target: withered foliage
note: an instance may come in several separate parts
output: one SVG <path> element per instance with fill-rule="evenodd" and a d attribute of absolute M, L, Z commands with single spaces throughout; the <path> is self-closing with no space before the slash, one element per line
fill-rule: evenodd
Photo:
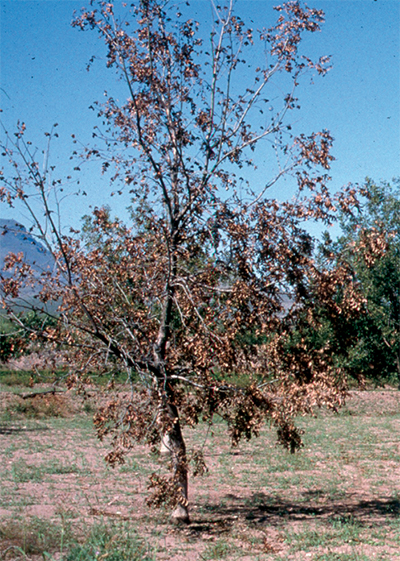
<path fill-rule="evenodd" d="M 344 265 L 320 271 L 313 260 L 313 241 L 302 224 L 313 219 L 329 224 L 337 207 L 347 211 L 357 202 L 355 190 L 348 188 L 332 198 L 328 189 L 332 139 L 328 131 L 295 136 L 288 115 L 299 106 L 294 93 L 305 71 L 324 75 L 330 63 L 324 56 L 315 62 L 299 53 L 303 33 L 319 31 L 324 13 L 291 0 L 279 7 L 277 25 L 260 31 L 249 30 L 229 5 L 217 9 L 209 41 L 204 44 L 198 23 L 177 13 L 178 9 L 161 0 L 142 0 L 131 7 L 131 18 L 110 3 L 101 2 L 75 19 L 76 28 L 96 30 L 107 47 L 107 65 L 115 70 L 127 88 L 128 99 L 122 103 L 110 95 L 97 111 L 105 126 L 94 133 L 103 144 L 85 149 L 82 157 L 98 159 L 104 171 L 112 169 L 111 187 L 132 199 L 132 220 L 129 226 L 114 218 L 106 208 L 98 208 L 86 219 L 85 236 L 61 234 L 50 205 L 47 171 L 42 172 L 21 126 L 15 138 L 8 136 L 2 150 L 16 171 L 2 177 L 1 195 L 4 201 L 26 204 L 38 233 L 56 259 L 57 273 L 31 276 L 19 257 L 11 257 L 8 266 L 15 275 L 2 283 L 6 298 L 16 298 L 20 286 L 29 281 L 40 287 L 38 302 L 58 302 L 58 325 L 42 334 L 49 342 L 63 346 L 77 381 L 92 371 L 109 372 L 124 368 L 131 383 L 131 393 L 102 406 L 94 418 L 99 437 L 112 436 L 112 450 L 107 459 L 114 466 L 139 441 L 154 447 L 162 443 L 170 455 L 170 477 L 153 474 L 150 487 L 156 490 L 150 504 L 168 502 L 175 507 L 173 518 L 188 521 L 188 460 L 192 461 L 194 475 L 206 469 L 201 451 L 186 451 L 181 427 L 212 422 L 217 414 L 226 421 L 233 445 L 257 435 L 265 421 L 277 428 L 279 441 L 292 452 L 301 446 L 301 434 L 295 427 L 294 418 L 323 406 L 337 408 L 345 396 L 345 382 L 333 364 L 331 353 L 312 348 L 305 339 L 287 347 L 300 313 L 311 324 L 316 321 L 312 308 L 303 314 L 310 292 L 317 289 L 336 314 L 358 312 L 363 304 Z M 269 191 L 284 175 L 294 187 L 292 198 L 280 201 L 269 196 Z M 264 183 L 254 185 L 244 179 L 254 167 L 267 161 Z M 276 80 L 289 89 L 278 108 L 268 101 Z M 256 68 L 250 78 L 247 65 L 258 48 L 265 49 L 264 66 Z M 36 214 L 28 196 L 33 187 L 43 205 L 45 222 Z"/>

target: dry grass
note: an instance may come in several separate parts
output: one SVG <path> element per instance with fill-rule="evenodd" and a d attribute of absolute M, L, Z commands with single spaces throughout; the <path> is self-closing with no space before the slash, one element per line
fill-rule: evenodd
<path fill-rule="evenodd" d="M 48 558 L 95 561 L 95 547 L 104 547 L 103 555 L 110 556 L 110 539 L 122 545 L 113 549 L 115 561 L 135 558 L 182 561 L 217 559 L 270 561 L 289 560 L 341 561 L 390 560 L 400 559 L 400 391 L 354 392 L 345 409 L 337 416 L 327 415 L 299 420 L 306 431 L 304 449 L 295 457 L 275 446 L 275 435 L 266 428 L 260 438 L 233 450 L 227 441 L 224 425 L 217 423 L 204 443 L 204 426 L 186 432 L 189 448 L 204 446 L 209 474 L 191 481 L 192 524 L 185 528 L 176 528 L 168 524 L 168 513 L 146 510 L 147 475 L 154 469 L 161 469 L 157 458 L 149 456 L 146 449 L 139 447 L 123 467 L 112 470 L 102 462 L 108 446 L 96 440 L 87 410 L 93 407 L 81 403 L 70 393 L 39 398 L 25 409 L 20 404 L 29 401 L 2 393 L 0 433 L 2 444 L 1 456 L 0 547 L 4 559 L 42 559 L 46 551 Z M 140 536 L 128 542 L 136 544 L 127 557 L 126 532 Z M 91 527 L 98 532 L 100 526 L 104 540 L 89 538 Z M 73 549 L 73 540 L 79 540 L 84 550 Z"/>

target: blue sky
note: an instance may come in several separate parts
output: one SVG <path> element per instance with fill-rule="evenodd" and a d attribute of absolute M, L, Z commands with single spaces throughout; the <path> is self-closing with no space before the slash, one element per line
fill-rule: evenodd
<path fill-rule="evenodd" d="M 308 55 L 332 55 L 333 68 L 324 79 L 317 79 L 312 87 L 307 79 L 298 92 L 302 109 L 295 117 L 297 127 L 307 133 L 323 129 L 329 129 L 335 139 L 333 154 L 336 159 L 331 170 L 333 191 L 350 182 L 362 182 L 367 175 L 378 181 L 400 176 L 400 2 L 396 0 L 308 0 L 308 5 L 325 10 L 326 21 L 321 33 L 309 35 L 304 46 Z M 79 11 L 86 1 L 52 0 L 33 1 L 23 0 L 1 0 L 0 68 L 2 121 L 11 132 L 19 119 L 26 123 L 29 137 L 40 147 L 45 147 L 43 134 L 57 121 L 60 138 L 52 148 L 51 163 L 56 164 L 61 175 L 68 173 L 69 155 L 72 149 L 71 138 L 72 133 L 84 144 L 90 142 L 92 130 L 96 122 L 95 113 L 87 108 L 96 100 L 102 100 L 104 89 L 111 91 L 116 87 L 114 73 L 105 68 L 102 44 L 94 32 L 80 32 L 70 26 L 73 10 Z M 104 180 L 98 179 L 95 168 L 89 168 L 82 176 L 82 187 L 88 193 L 87 197 L 69 197 L 64 202 L 64 224 L 77 226 L 80 218 L 91 206 L 109 203 L 121 217 L 130 200 L 110 198 L 108 186 Z M 237 12 L 254 27 L 270 26 L 276 17 L 272 8 L 279 0 L 237 0 Z M 198 0 L 191 3 L 194 18 L 206 25 L 210 18 L 209 0 Z M 18 210 L 12 212 L 4 205 L 0 210 L 1 218 L 11 217 L 24 221 Z M 94 53 L 99 57 L 90 72 L 86 71 L 87 62 Z M 286 181 L 279 188 L 279 196 L 285 197 Z"/>

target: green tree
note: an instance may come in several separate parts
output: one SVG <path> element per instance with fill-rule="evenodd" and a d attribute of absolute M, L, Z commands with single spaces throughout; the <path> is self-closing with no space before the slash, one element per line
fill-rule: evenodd
<path fill-rule="evenodd" d="M 21 312 L 12 313 L 12 322 L 6 317 L 0 317 L 0 361 L 5 362 L 11 358 L 16 358 L 24 355 L 28 355 L 38 350 L 38 342 L 41 337 L 40 333 L 47 332 L 48 328 L 55 325 L 55 320 L 44 314 L 41 314 L 31 310 L 25 313 Z"/>
<path fill-rule="evenodd" d="M 357 378 L 364 376 L 378 383 L 392 381 L 397 378 L 400 386 L 400 183 L 398 179 L 377 184 L 368 178 L 361 192 L 362 196 L 361 203 L 353 214 L 341 214 L 340 219 L 342 234 L 335 242 L 326 237 L 325 246 L 320 248 L 321 255 L 332 255 L 337 262 L 345 260 L 352 269 L 354 277 L 365 300 L 362 313 L 348 324 L 342 317 L 335 329 L 329 316 L 325 318 L 325 328 L 328 336 L 334 341 L 343 365 L 351 375 Z"/>

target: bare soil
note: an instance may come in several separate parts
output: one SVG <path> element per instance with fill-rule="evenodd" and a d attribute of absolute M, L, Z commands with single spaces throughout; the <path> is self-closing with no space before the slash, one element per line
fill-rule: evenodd
<path fill-rule="evenodd" d="M 43 559 L 39 553 L 21 554 L 26 536 L 21 528 L 32 529 L 38 521 L 54 528 L 67 525 L 78 539 L 84 539 L 91 525 L 100 520 L 124 521 L 133 524 L 154 549 L 157 560 L 195 561 L 207 559 L 274 560 L 400 560 L 400 392 L 387 389 L 376 391 L 352 392 L 345 407 L 338 415 L 324 414 L 317 418 L 304 418 L 299 421 L 306 431 L 304 448 L 294 456 L 275 445 L 275 434 L 266 427 L 261 436 L 236 448 L 231 448 L 224 425 L 217 423 L 210 432 L 205 426 L 185 431 L 189 449 L 202 447 L 209 470 L 205 476 L 190 479 L 191 525 L 175 528 L 168 522 L 168 511 L 150 511 L 146 505 L 148 476 L 154 470 L 163 471 L 162 460 L 149 454 L 146 448 L 138 446 L 122 467 L 112 469 L 102 460 L 109 450 L 108 445 L 97 440 L 91 422 L 91 400 L 84 402 L 71 392 L 23 399 L 8 392 L 0 393 L 0 485 L 0 559 Z M 61 558 L 56 542 L 51 552 L 55 559 Z"/>

